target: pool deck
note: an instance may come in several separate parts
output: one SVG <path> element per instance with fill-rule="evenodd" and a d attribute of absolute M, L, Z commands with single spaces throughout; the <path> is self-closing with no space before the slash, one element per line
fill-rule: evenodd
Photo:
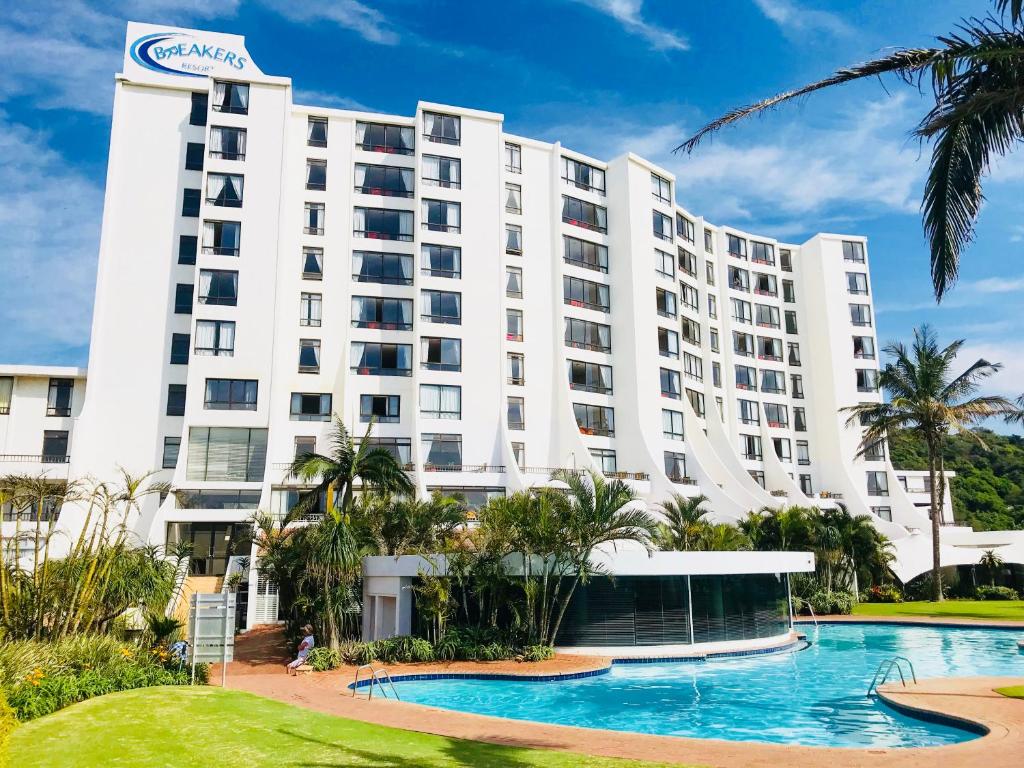
<path fill-rule="evenodd" d="M 898 768 L 974 768 L 1020 768 L 1024 761 L 1024 700 L 1009 699 L 993 692 L 993 688 L 1023 683 L 1024 679 L 1007 677 L 933 678 L 905 687 L 886 684 L 879 693 L 893 705 L 979 724 L 989 730 L 985 736 L 958 744 L 930 748 L 882 749 L 829 748 L 662 736 L 564 726 L 483 716 L 392 700 L 353 698 L 348 688 L 355 672 L 350 666 L 333 672 L 286 676 L 279 657 L 270 649 L 259 658 L 230 664 L 227 688 L 239 689 L 317 711 L 371 723 L 444 736 L 520 747 L 556 749 L 592 755 L 724 768 L 796 765 L 854 768 L 882 766 Z M 533 664 L 511 662 L 386 665 L 392 675 L 459 673 L 527 675 L 569 675 L 608 667 L 610 658 L 559 655 L 549 661 Z"/>

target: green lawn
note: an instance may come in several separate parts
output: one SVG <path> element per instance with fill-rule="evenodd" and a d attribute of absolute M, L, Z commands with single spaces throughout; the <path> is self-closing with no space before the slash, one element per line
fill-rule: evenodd
<path fill-rule="evenodd" d="M 1017 686 L 1012 686 L 994 689 L 998 693 L 1004 696 L 1024 700 L 1024 685 L 1019 685 Z"/>
<path fill-rule="evenodd" d="M 270 766 L 277 768 L 319 766 L 375 766 L 397 768 L 446 766 L 527 768 L 585 766 L 604 768 L 651 768 L 655 764 L 593 757 L 555 751 L 512 748 L 394 729 L 331 716 L 241 692 L 202 687 L 163 687 L 133 690 L 92 699 L 16 728 L 11 741 L 9 764 L 21 768 L 54 768 L 66 766 L 128 766 L 144 768 L 199 766 Z"/>
<path fill-rule="evenodd" d="M 949 600 L 939 603 L 925 601 L 897 603 L 861 603 L 855 606 L 853 615 L 872 616 L 927 617 L 1002 620 L 1015 620 L 1024 622 L 1024 601 L 986 601 Z"/>

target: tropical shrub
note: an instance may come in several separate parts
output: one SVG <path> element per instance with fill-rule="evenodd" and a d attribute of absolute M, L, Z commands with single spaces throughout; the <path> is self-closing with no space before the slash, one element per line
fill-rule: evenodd
<path fill-rule="evenodd" d="M 516 657 L 526 662 L 539 662 L 553 658 L 555 654 L 554 647 L 546 645 L 531 645 L 523 648 L 522 657 Z"/>
<path fill-rule="evenodd" d="M 1019 598 L 1017 591 L 1010 587 L 998 586 L 979 586 L 976 591 L 976 599 L 981 600 L 1018 600 Z"/>
<path fill-rule="evenodd" d="M 7 754 L 7 744 L 11 734 L 18 723 L 14 710 L 7 701 L 4 691 L 0 689 L 0 768 L 4 768 L 7 764 L 6 756 Z"/>
<path fill-rule="evenodd" d="M 338 650 L 331 648 L 321 646 L 312 648 L 307 657 L 307 663 L 317 671 L 326 671 L 336 669 L 341 664 L 341 657 Z"/>
<path fill-rule="evenodd" d="M 875 585 L 863 591 L 860 595 L 860 602 L 879 603 L 898 603 L 903 602 L 903 596 L 901 592 L 895 585 L 887 584 Z"/>
<path fill-rule="evenodd" d="M 809 597 L 808 602 L 818 615 L 836 614 L 845 615 L 852 613 L 853 606 L 855 602 L 854 596 L 851 592 L 839 590 L 835 591 L 820 590 Z"/>

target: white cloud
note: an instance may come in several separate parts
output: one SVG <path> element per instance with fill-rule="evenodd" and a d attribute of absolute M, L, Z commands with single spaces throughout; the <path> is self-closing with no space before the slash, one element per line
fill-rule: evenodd
<path fill-rule="evenodd" d="M 962 283 L 957 287 L 960 291 L 987 294 L 1015 293 L 1024 290 L 1024 275 L 1015 277 L 997 277 L 987 278 L 971 282 Z"/>
<path fill-rule="evenodd" d="M 306 24 L 325 21 L 355 32 L 368 41 L 384 45 L 397 45 L 401 38 L 400 32 L 383 13 L 356 0 L 333 0 L 329 2 L 310 2 L 306 0 L 262 0 L 263 4 L 289 21 Z"/>
<path fill-rule="evenodd" d="M 324 107 L 367 112 L 377 112 L 381 111 L 350 98 L 338 95 L 334 93 L 314 90 L 296 89 L 293 94 L 293 100 L 295 104 L 316 107 Z"/>
<path fill-rule="evenodd" d="M 686 39 L 678 33 L 657 25 L 645 19 L 643 15 L 643 0 L 576 0 L 615 19 L 628 33 L 640 36 L 649 42 L 655 50 L 686 50 L 690 47 Z"/>
<path fill-rule="evenodd" d="M 816 32 L 825 32 L 835 35 L 847 35 L 852 31 L 849 25 L 842 19 L 833 13 L 804 7 L 791 0 L 752 0 L 765 16 L 779 26 L 788 37 L 797 33 Z"/>

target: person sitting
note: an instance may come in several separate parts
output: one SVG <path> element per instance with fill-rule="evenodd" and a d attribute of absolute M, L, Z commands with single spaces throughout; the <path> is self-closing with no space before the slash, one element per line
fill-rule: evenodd
<path fill-rule="evenodd" d="M 304 636 L 298 647 L 297 659 L 295 659 L 286 666 L 286 672 L 290 674 L 306 663 L 307 658 L 315 643 L 312 626 L 308 624 L 301 628 Z"/>

